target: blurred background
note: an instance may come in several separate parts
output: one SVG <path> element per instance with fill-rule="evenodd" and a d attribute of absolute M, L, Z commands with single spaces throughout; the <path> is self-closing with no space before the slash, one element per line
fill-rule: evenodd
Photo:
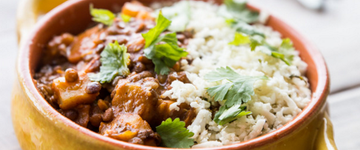
<path fill-rule="evenodd" d="M 330 114 L 334 126 L 335 136 L 335 142 L 340 150 L 357 150 L 360 146 L 360 116 L 360 47 L 360 0 L 249 0 L 249 3 L 261 8 L 278 17 L 287 23 L 301 33 L 305 37 L 319 48 L 325 58 L 329 69 L 331 80 L 331 89 L 328 101 L 330 108 Z M 18 51 L 16 31 L 16 11 L 20 0 L 0 0 L 0 76 L 1 80 L 0 89 L 1 100 L 0 111 L 0 149 L 13 150 L 21 150 L 14 133 L 11 122 L 10 106 L 11 102 L 11 91 L 16 74 L 15 67 L 17 51 Z"/>

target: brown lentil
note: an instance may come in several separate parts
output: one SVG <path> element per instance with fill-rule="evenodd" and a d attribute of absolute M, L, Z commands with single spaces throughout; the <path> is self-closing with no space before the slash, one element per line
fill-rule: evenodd
<path fill-rule="evenodd" d="M 68 82 L 74 82 L 78 80 L 79 79 L 78 72 L 75 70 L 71 68 L 67 68 L 69 69 L 66 69 L 65 74 L 65 80 Z"/>
<path fill-rule="evenodd" d="M 85 89 L 86 93 L 91 94 L 93 94 L 99 92 L 101 89 L 101 84 L 97 82 L 91 82 L 87 84 Z"/>

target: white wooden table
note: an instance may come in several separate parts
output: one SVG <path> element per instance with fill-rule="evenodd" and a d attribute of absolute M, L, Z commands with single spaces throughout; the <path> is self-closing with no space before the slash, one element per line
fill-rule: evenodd
<path fill-rule="evenodd" d="M 292 26 L 316 45 L 317 45 L 327 62 L 331 77 L 331 93 L 328 99 L 330 106 L 331 116 L 335 129 L 335 140 L 340 150 L 355 150 L 360 149 L 360 71 L 360 0 L 327 0 L 325 10 L 320 12 L 309 10 L 301 6 L 294 0 L 250 0 L 251 3 L 260 7 L 279 17 Z M 13 150 L 19 150 L 20 148 L 13 131 L 10 114 L 10 110 L 11 88 L 14 80 L 15 72 L 15 62 L 17 51 L 17 42 L 15 28 L 15 19 L 17 4 L 19 0 L 0 0 L 0 80 L 0 93 L 1 97 L 0 114 L 0 149 Z"/>

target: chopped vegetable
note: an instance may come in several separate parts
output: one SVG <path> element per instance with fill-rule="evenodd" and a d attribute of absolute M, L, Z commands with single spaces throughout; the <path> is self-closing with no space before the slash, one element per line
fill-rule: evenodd
<path fill-rule="evenodd" d="M 233 45 L 250 44 L 251 49 L 253 52 L 257 46 L 263 46 L 269 50 L 261 49 L 266 53 L 273 57 L 281 60 L 290 66 L 292 59 L 293 55 L 287 56 L 281 52 L 281 48 L 287 50 L 292 49 L 292 44 L 290 39 L 284 39 L 283 42 L 279 48 L 276 48 L 271 46 L 265 42 L 265 35 L 253 27 L 248 23 L 253 23 L 257 21 L 260 13 L 253 11 L 249 10 L 246 5 L 246 1 L 242 2 L 237 2 L 233 0 L 225 0 L 226 9 L 221 11 L 222 15 L 226 18 L 226 23 L 228 24 L 238 32 L 235 36 L 234 40 L 228 44 Z M 250 36 L 244 36 L 242 33 Z"/>
<path fill-rule="evenodd" d="M 224 3 L 226 7 L 224 10 L 224 8 L 220 10 L 220 14 L 226 18 L 228 19 L 232 19 L 237 22 L 253 23 L 257 21 L 258 21 L 259 15 L 259 13 L 255 11 L 248 9 L 246 5 L 248 3 L 245 1 L 240 2 L 233 0 L 224 0 Z"/>
<path fill-rule="evenodd" d="M 219 125 L 223 125 L 225 124 L 233 121 L 240 117 L 248 115 L 252 113 L 253 112 L 247 111 L 246 111 L 245 107 L 241 107 L 241 105 L 235 105 L 227 109 L 227 106 L 223 105 L 225 106 L 221 106 L 219 110 L 215 115 L 214 117 L 214 121 L 218 123 Z"/>
<path fill-rule="evenodd" d="M 251 100 L 251 95 L 254 95 L 253 85 L 256 80 L 263 79 L 268 79 L 264 76 L 258 76 L 254 77 L 250 76 L 242 76 L 237 73 L 229 67 L 222 67 L 216 69 L 216 71 L 211 72 L 205 75 L 205 79 L 211 82 L 221 81 L 224 80 L 228 80 L 229 82 L 212 87 L 208 88 L 207 92 L 210 96 L 214 98 L 215 101 L 225 101 L 223 106 L 220 109 L 215 115 L 216 116 L 214 120 L 215 122 L 223 124 L 227 123 L 239 117 L 238 115 L 241 113 L 243 114 L 247 114 L 250 112 L 244 113 L 243 112 L 246 111 L 239 106 Z"/>
<path fill-rule="evenodd" d="M 252 26 L 244 22 L 240 21 L 238 22 L 233 22 L 230 24 L 232 28 L 233 28 L 238 32 L 245 33 L 245 34 L 253 36 L 253 35 L 257 35 L 261 36 L 265 38 L 265 35 L 256 29 Z"/>
<path fill-rule="evenodd" d="M 121 13 L 127 15 L 131 17 L 136 17 L 140 11 L 144 11 L 146 9 L 140 2 L 136 1 L 132 1 L 130 2 L 126 2 L 123 6 L 121 10 Z"/>
<path fill-rule="evenodd" d="M 162 75 L 167 74 L 171 71 L 169 68 L 174 66 L 176 62 L 180 60 L 182 57 L 186 57 L 188 53 L 182 48 L 178 46 L 177 42 L 176 33 L 168 33 L 164 35 L 160 36 L 160 34 L 170 26 L 171 22 L 162 15 L 161 10 L 158 17 L 156 21 L 156 26 L 153 28 L 149 30 L 149 32 L 142 34 L 142 35 L 145 40 L 145 48 L 144 53 L 147 58 L 152 60 L 152 61 L 155 65 L 155 72 Z M 161 44 L 157 43 L 161 42 Z"/>
<path fill-rule="evenodd" d="M 194 140 L 190 138 L 195 134 L 186 129 L 185 126 L 185 122 L 179 120 L 181 119 L 177 118 L 173 120 L 169 118 L 164 121 L 160 125 L 156 127 L 156 132 L 161 136 L 162 142 L 162 146 L 173 148 L 190 148 L 193 144 L 194 146 Z"/>
<path fill-rule="evenodd" d="M 293 55 L 291 55 L 287 54 L 287 51 L 292 50 L 294 50 L 291 40 L 288 38 L 284 38 L 280 46 L 278 47 L 274 47 L 266 43 L 264 39 L 263 42 L 264 46 L 270 50 L 271 52 L 271 54 L 270 55 L 281 60 L 287 64 L 288 65 L 290 65 L 293 58 Z"/>
<path fill-rule="evenodd" d="M 236 45 L 249 44 L 251 42 L 249 37 L 248 36 L 241 33 L 236 32 L 234 38 L 234 40 L 228 44 L 232 45 Z"/>
<path fill-rule="evenodd" d="M 265 47 L 262 49 L 261 50 L 265 53 L 275 58 L 277 58 L 281 60 L 288 65 L 290 65 L 293 57 L 293 55 L 285 55 L 285 52 L 289 50 L 293 50 L 293 47 L 290 39 L 287 38 L 283 40 L 282 44 L 277 48 L 270 45 L 265 41 L 264 37 L 263 37 L 259 35 L 247 36 L 243 34 L 239 33 L 235 33 L 235 37 L 233 41 L 228 44 L 233 45 L 235 45 L 250 44 L 251 50 L 254 51 L 256 47 L 261 46 Z"/>
<path fill-rule="evenodd" d="M 113 22 L 116 16 L 111 11 L 104 9 L 97 9 L 93 8 L 93 5 L 90 5 L 90 13 L 92 16 L 93 17 L 92 20 L 98 22 L 102 23 L 106 25 L 111 25 Z"/>
<path fill-rule="evenodd" d="M 294 75 L 290 75 L 289 77 L 290 79 L 297 78 L 305 82 L 305 84 L 308 84 L 307 80 L 302 76 Z"/>
<path fill-rule="evenodd" d="M 131 16 L 129 16 L 125 14 L 121 13 L 120 16 L 125 23 L 127 23 L 131 20 Z"/>
<path fill-rule="evenodd" d="M 285 40 L 284 38 L 280 46 L 280 47 L 286 49 L 292 49 L 293 47 L 293 45 L 290 39 L 289 38 L 285 38 Z"/>
<path fill-rule="evenodd" d="M 168 29 L 171 31 L 176 32 L 180 32 L 185 30 L 188 23 L 189 23 L 191 14 L 190 11 L 190 5 L 189 1 L 183 1 L 185 2 L 181 2 L 174 6 L 166 7 L 162 8 L 163 15 L 168 19 L 171 20 L 171 24 Z"/>
<path fill-rule="evenodd" d="M 163 16 L 161 11 L 160 10 L 158 17 L 156 21 L 156 26 L 148 31 L 147 33 L 142 34 L 142 35 L 145 40 L 145 48 L 149 47 L 150 45 L 154 45 L 161 40 L 157 40 L 161 33 L 167 29 L 170 26 L 171 22 L 171 21 L 167 19 Z"/>
<path fill-rule="evenodd" d="M 100 72 L 96 74 L 92 74 L 89 76 L 92 81 L 97 81 L 101 83 L 108 83 L 112 81 L 116 76 L 121 75 L 125 76 L 129 74 L 130 72 L 128 67 L 127 66 L 130 62 L 129 56 L 130 58 L 130 56 L 127 52 L 127 47 L 123 45 L 119 45 L 117 41 L 114 42 L 116 43 L 109 43 L 105 48 L 101 54 L 100 56 L 101 56 L 100 60 L 102 65 L 100 67 Z"/>

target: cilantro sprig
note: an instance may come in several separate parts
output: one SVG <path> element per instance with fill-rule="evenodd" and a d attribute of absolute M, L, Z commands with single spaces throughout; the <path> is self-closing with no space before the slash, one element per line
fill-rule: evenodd
<path fill-rule="evenodd" d="M 237 105 L 231 106 L 229 109 L 228 107 L 224 105 L 225 106 L 221 106 L 219 110 L 215 115 L 214 117 L 214 121 L 218 123 L 219 125 L 223 125 L 230 122 L 235 120 L 240 117 L 248 115 L 252 113 L 251 111 L 246 111 L 246 107 L 241 105 Z"/>
<path fill-rule="evenodd" d="M 233 70 L 229 66 L 225 67 L 221 67 L 216 69 L 216 71 L 211 72 L 205 75 L 204 79 L 210 82 L 215 82 L 225 80 L 229 81 L 229 82 L 208 88 L 207 92 L 210 96 L 214 98 L 215 101 L 225 101 L 223 106 L 221 106 L 219 110 L 215 115 L 214 121 L 221 125 L 228 123 L 240 117 L 252 113 L 245 110 L 244 104 L 251 100 L 251 96 L 255 94 L 254 93 L 253 85 L 256 80 L 263 79 L 269 79 L 265 76 L 244 76 L 240 75 Z"/>
<path fill-rule="evenodd" d="M 106 9 L 97 9 L 93 8 L 93 5 L 90 5 L 90 13 L 93 18 L 92 19 L 92 20 L 109 26 L 113 24 L 114 20 L 116 17 L 116 15 L 110 11 Z M 122 20 L 126 23 L 127 23 L 131 20 L 131 16 L 129 16 L 125 14 L 119 13 L 121 14 L 119 14 Z"/>
<path fill-rule="evenodd" d="M 240 45 L 249 44 L 253 52 L 256 48 L 256 47 L 260 46 L 264 47 L 260 50 L 265 53 L 275 58 L 277 58 L 281 60 L 288 65 L 290 65 L 292 60 L 294 56 L 292 54 L 288 54 L 288 51 L 294 50 L 291 40 L 288 38 L 283 39 L 282 44 L 278 47 L 276 47 L 272 46 L 265 41 L 264 37 L 258 35 L 254 35 L 252 36 L 241 33 L 236 32 L 233 41 L 228 44 L 237 46 Z"/>
<path fill-rule="evenodd" d="M 234 38 L 235 39 L 231 42 L 227 44 L 232 45 L 240 45 L 247 44 L 251 43 L 250 39 L 247 35 L 237 32 L 236 31 Z"/>
<path fill-rule="evenodd" d="M 98 22 L 102 23 L 106 25 L 111 25 L 113 22 L 116 16 L 115 14 L 108 10 L 104 9 L 97 9 L 93 8 L 93 5 L 90 5 L 90 13 L 92 16 L 93 17 L 92 20 Z"/>
<path fill-rule="evenodd" d="M 127 52 L 127 47 L 123 45 L 119 45 L 117 41 L 113 42 L 115 43 L 110 43 L 108 44 L 100 55 L 101 56 L 100 61 L 101 61 L 100 72 L 96 74 L 90 74 L 89 76 L 90 80 L 95 81 L 97 81 L 101 83 L 108 83 L 112 81 L 115 77 L 119 75 L 123 75 L 124 76 L 129 74 L 130 72 L 128 67 L 127 67 L 130 62 L 129 56 L 130 58 L 130 56 Z"/>
<path fill-rule="evenodd" d="M 242 2 L 237 2 L 233 0 L 225 0 L 224 2 L 226 7 L 225 14 L 226 15 L 222 15 L 226 18 L 226 23 L 230 25 L 234 29 L 236 30 L 235 36 L 233 41 L 228 44 L 233 45 L 240 45 L 249 44 L 252 51 L 259 46 L 265 47 L 261 50 L 265 53 L 273 57 L 281 60 L 288 65 L 290 65 L 293 57 L 292 55 L 287 54 L 287 51 L 294 50 L 290 39 L 284 39 L 282 43 L 279 47 L 274 47 L 267 43 L 266 44 L 265 38 L 266 38 L 264 34 L 256 29 L 252 26 L 250 24 L 258 21 L 259 13 L 248 9 L 246 5 L 246 1 Z"/>
<path fill-rule="evenodd" d="M 248 23 L 253 23 L 257 21 L 258 21 L 259 15 L 259 13 L 255 11 L 248 9 L 246 1 L 240 2 L 233 0 L 224 0 L 224 3 L 226 7 L 227 13 L 226 17 L 227 16 L 237 21 L 240 21 Z"/>
<path fill-rule="evenodd" d="M 190 148 L 193 144 L 194 146 L 194 141 L 191 137 L 195 134 L 186 129 L 185 126 L 185 122 L 179 120 L 181 119 L 177 118 L 173 120 L 169 118 L 164 121 L 160 125 L 156 127 L 156 131 L 161 137 L 162 141 L 161 145 L 166 147 L 175 148 Z"/>
<path fill-rule="evenodd" d="M 145 46 L 144 53 L 147 58 L 152 60 L 152 61 L 155 65 L 155 72 L 162 75 L 167 74 L 170 72 L 170 68 L 174 66 L 176 62 L 180 60 L 182 57 L 186 57 L 188 53 L 184 50 L 184 48 L 179 47 L 177 43 L 176 33 L 168 33 L 164 35 L 160 34 L 165 31 L 170 25 L 171 21 L 165 18 L 160 11 L 156 21 L 156 26 L 148 31 L 147 33 L 142 34 L 142 35 L 145 40 Z"/>

